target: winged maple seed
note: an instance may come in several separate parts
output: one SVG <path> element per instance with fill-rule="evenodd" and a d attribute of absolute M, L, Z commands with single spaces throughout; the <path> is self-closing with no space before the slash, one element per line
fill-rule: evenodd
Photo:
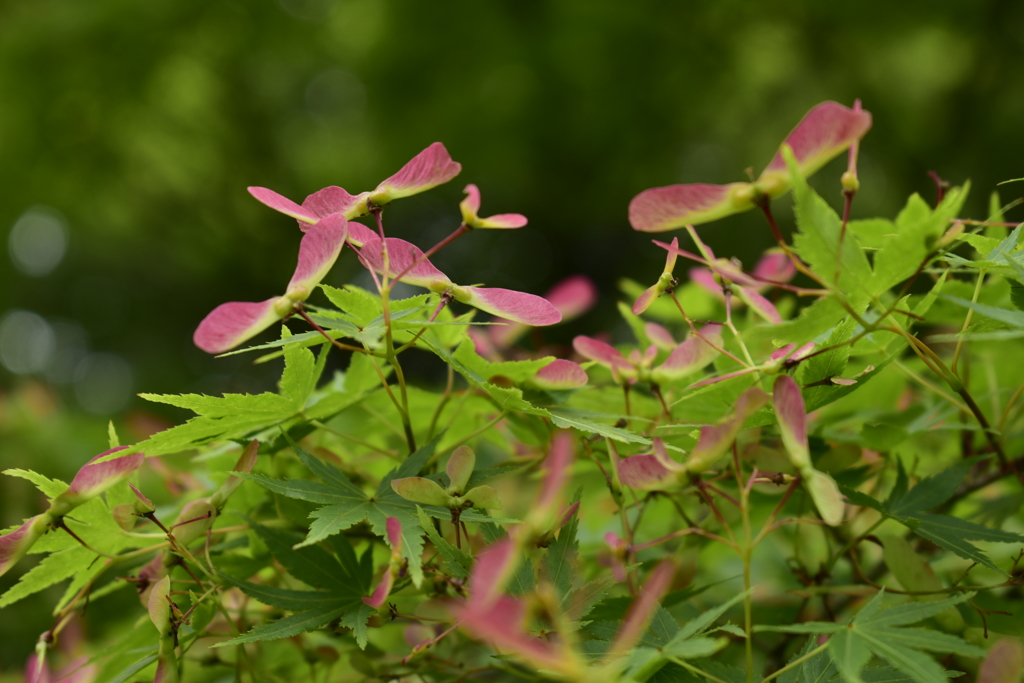
<path fill-rule="evenodd" d="M 851 109 L 835 102 L 824 102 L 811 109 L 787 137 L 774 157 L 756 181 L 731 183 L 726 185 L 698 184 L 674 185 L 646 190 L 634 197 L 629 206 L 629 222 L 636 231 L 660 232 L 712 221 L 753 208 L 761 198 L 778 198 L 790 189 L 792 181 L 781 151 L 782 146 L 791 147 L 803 176 L 809 176 L 843 151 L 858 143 L 871 127 L 872 115 L 858 106 Z"/>
<path fill-rule="evenodd" d="M 51 529 L 62 527 L 64 517 L 83 504 L 98 496 L 126 478 L 141 466 L 146 458 L 142 452 L 108 460 L 104 459 L 128 447 L 122 446 L 104 452 L 89 460 L 78 472 L 66 490 L 53 498 L 47 511 L 26 521 L 14 531 L 0 537 L 0 575 L 4 574 L 28 552 L 40 537 Z"/>
<path fill-rule="evenodd" d="M 370 607 L 379 608 L 383 605 L 389 595 L 395 580 L 401 572 L 403 567 L 402 542 L 402 529 L 400 520 L 394 517 L 387 517 L 386 524 L 387 541 L 391 549 L 389 561 L 381 580 L 370 597 L 363 597 L 362 601 Z"/>
<path fill-rule="evenodd" d="M 562 323 L 575 319 L 587 312 L 596 304 L 598 295 L 596 286 L 590 278 L 584 275 L 574 275 L 561 280 L 542 296 L 560 312 Z M 482 329 L 475 327 L 469 329 L 469 334 L 479 355 L 494 360 L 500 360 L 509 347 L 530 328 L 530 326 L 503 318 L 497 317 L 490 322 L 499 323 Z"/>
<path fill-rule="evenodd" d="M 807 430 L 805 405 L 800 388 L 794 380 L 787 375 L 781 375 L 776 378 L 773 390 L 773 402 L 782 440 L 791 462 L 800 474 L 803 485 L 807 490 L 815 504 L 823 520 L 832 527 L 843 523 L 844 501 L 836 483 L 829 475 L 815 469 L 811 461 Z"/>
<path fill-rule="evenodd" d="M 457 285 L 446 275 L 435 267 L 418 247 L 406 241 L 396 238 L 377 239 L 365 243 L 359 252 L 359 257 L 364 266 L 376 273 L 384 274 L 387 269 L 388 276 L 451 298 L 497 316 L 527 325 L 538 326 L 551 325 L 561 321 L 561 314 L 550 302 L 539 296 L 506 289 Z M 384 265 L 384 254 L 385 244 L 388 258 L 388 269 Z"/>
<path fill-rule="evenodd" d="M 293 313 L 297 305 L 305 301 L 330 270 L 340 254 L 348 235 L 349 223 L 341 213 L 333 213 L 307 229 L 301 240 L 297 265 L 284 295 L 258 302 L 231 302 L 220 305 L 204 318 L 194 333 L 193 341 L 201 349 L 212 354 L 222 353 L 235 347 Z"/>
<path fill-rule="evenodd" d="M 775 285 L 788 283 L 796 275 L 796 270 L 791 261 L 781 249 L 774 248 L 767 251 L 758 262 L 750 275 L 745 274 L 734 262 L 724 259 L 717 259 L 711 262 L 703 261 L 710 267 L 690 269 L 689 274 L 691 280 L 717 297 L 724 298 L 725 292 L 723 283 L 756 313 L 771 324 L 782 324 L 782 319 L 774 305 L 760 293 Z M 669 254 L 679 253 L 675 241 L 669 247 Z"/>
<path fill-rule="evenodd" d="M 475 468 L 476 456 L 472 449 L 467 446 L 460 446 L 451 455 L 446 466 L 446 473 L 449 477 L 450 485 L 445 489 L 433 480 L 425 477 L 408 477 L 391 480 L 391 488 L 405 499 L 413 502 L 444 507 L 454 510 L 470 507 L 489 509 L 501 509 L 502 505 L 494 488 L 486 485 L 477 486 L 467 491 L 466 487 Z"/>
<path fill-rule="evenodd" d="M 261 187 L 248 187 L 250 194 L 263 204 L 298 221 L 300 229 L 306 231 L 322 219 L 334 213 L 341 213 L 348 221 L 369 214 L 372 208 L 382 206 L 395 200 L 420 193 L 447 182 L 460 173 L 462 165 L 453 161 L 443 143 L 435 142 L 414 157 L 395 174 L 380 183 L 375 190 L 352 195 L 342 188 L 335 186 L 330 186 L 310 195 L 299 205 L 274 191 Z M 369 235 L 375 234 L 363 226 L 353 229 L 352 239 L 359 244 Z"/>
<path fill-rule="evenodd" d="M 573 346 L 580 355 L 610 369 L 616 382 L 626 384 L 642 381 L 660 384 L 681 379 L 707 366 L 719 353 L 716 347 L 720 347 L 722 341 L 721 324 L 712 323 L 701 328 L 698 333 L 676 346 L 665 361 L 656 367 L 652 367 L 659 347 L 653 343 L 642 353 L 634 349 L 628 358 L 612 346 L 602 341 L 582 335 L 574 339 Z"/>
<path fill-rule="evenodd" d="M 730 415 L 726 416 L 719 424 L 702 427 L 698 441 L 685 462 L 680 463 L 670 457 L 663 441 L 657 437 L 652 441 L 653 454 L 634 455 L 620 461 L 618 465 L 619 476 L 623 484 L 638 490 L 664 490 L 673 488 L 687 483 L 692 475 L 699 474 L 712 468 L 729 449 L 748 418 L 768 402 L 769 396 L 757 387 L 751 387 L 739 396 Z"/>
<path fill-rule="evenodd" d="M 512 229 L 524 227 L 527 223 L 526 217 L 520 214 L 499 214 L 484 218 L 478 216 L 481 199 L 479 190 L 475 184 L 468 184 L 463 191 L 468 195 L 460 204 L 460 208 L 464 225 L 472 229 Z"/>

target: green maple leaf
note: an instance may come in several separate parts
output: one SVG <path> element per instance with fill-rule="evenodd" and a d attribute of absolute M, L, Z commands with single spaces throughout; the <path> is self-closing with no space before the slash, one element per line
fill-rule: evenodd
<path fill-rule="evenodd" d="M 847 235 L 841 240 L 842 229 L 840 218 L 830 206 L 809 186 L 797 167 L 795 160 L 784 152 L 793 180 L 794 205 L 798 231 L 794 237 L 794 248 L 802 259 L 830 281 L 836 279 L 837 254 L 840 254 L 838 286 L 846 291 L 851 292 L 854 299 L 867 299 L 863 284 L 871 278 L 871 267 L 855 235 Z"/>
<path fill-rule="evenodd" d="M 279 480 L 252 474 L 244 476 L 276 493 L 293 498 L 324 504 L 309 515 L 313 518 L 309 533 L 300 546 L 310 546 L 341 532 L 360 522 L 367 521 L 375 534 L 386 538 L 386 519 L 395 516 L 402 524 L 402 555 L 409 561 L 409 571 L 416 586 L 421 585 L 423 577 L 422 564 L 423 541 L 416 504 L 400 497 L 390 486 L 392 479 L 416 476 L 432 455 L 443 434 L 439 434 L 384 477 L 373 494 L 369 495 L 356 485 L 339 469 L 314 457 L 293 443 L 293 448 L 303 463 L 322 481 L 300 480 Z M 467 522 L 493 522 L 512 523 L 516 520 L 495 520 L 471 509 L 461 512 L 461 520 Z M 434 506 L 421 506 L 426 514 L 447 521 L 452 518 L 449 509 Z"/>
<path fill-rule="evenodd" d="M 851 503 L 872 508 L 908 527 L 913 532 L 960 557 L 977 563 L 1004 574 L 985 554 L 969 541 L 985 541 L 1007 543 L 1024 542 L 1024 535 L 992 528 L 948 515 L 931 514 L 926 512 L 943 504 L 951 498 L 968 473 L 978 462 L 980 458 L 971 458 L 960 461 L 937 475 L 923 479 L 914 488 L 909 488 L 909 481 L 901 461 L 897 462 L 897 479 L 893 489 L 884 503 L 860 492 L 841 485 L 840 489 Z"/>
<path fill-rule="evenodd" d="M 556 539 L 549 546 L 545 556 L 545 562 L 548 578 L 555 589 L 557 598 L 563 605 L 568 597 L 576 576 L 576 564 L 579 546 L 577 538 L 579 523 L 578 509 L 567 524 L 560 530 Z M 576 492 L 571 503 L 578 502 L 582 493 L 581 489 Z"/>
<path fill-rule="evenodd" d="M 126 454 L 142 451 L 149 456 L 178 452 L 213 442 L 251 437 L 270 438 L 281 428 L 287 429 L 302 421 L 325 419 L 361 400 L 371 388 L 363 385 L 336 387 L 330 386 L 318 392 L 314 388 L 324 368 L 329 350 L 326 345 L 315 360 L 312 352 L 298 343 L 284 348 L 285 367 L 280 384 L 280 393 L 244 394 L 227 394 L 217 397 L 194 394 L 178 395 L 140 394 L 146 400 L 172 405 L 194 411 L 198 416 L 182 424 L 160 432 L 121 453 Z M 283 327 L 282 344 L 296 339 Z"/>
<path fill-rule="evenodd" d="M 454 578 L 461 579 L 466 579 L 469 575 L 472 565 L 472 556 L 465 551 L 451 544 L 438 533 L 430 519 L 421 507 L 417 505 L 417 512 L 421 527 L 426 533 L 428 538 L 445 561 L 445 572 Z"/>
<path fill-rule="evenodd" d="M 879 242 L 873 261 L 874 266 L 868 286 L 873 295 L 880 294 L 911 276 L 931 251 L 933 242 L 943 234 L 950 225 L 949 218 L 957 216 L 971 188 L 968 182 L 964 187 L 953 188 L 947 193 L 942 202 L 934 211 L 917 195 L 912 195 L 906 206 L 897 217 L 893 228 Z"/>
<path fill-rule="evenodd" d="M 966 593 L 938 602 L 912 602 L 882 609 L 882 590 L 847 625 L 828 622 L 809 622 L 787 626 L 760 626 L 757 631 L 811 634 L 830 634 L 827 650 L 843 679 L 849 683 L 865 683 L 874 676 L 862 675 L 862 671 L 874 654 L 916 683 L 947 683 L 947 674 L 937 662 L 922 651 L 957 654 L 969 657 L 983 657 L 986 652 L 956 636 L 928 629 L 905 627 L 933 616 L 972 597 L 974 593 Z"/>
<path fill-rule="evenodd" d="M 752 589 L 735 596 L 729 600 L 699 615 L 681 626 L 662 605 L 658 605 L 652 616 L 647 629 L 631 653 L 625 665 L 625 671 L 630 680 L 646 681 L 669 664 L 671 660 L 690 660 L 710 657 L 725 648 L 730 641 L 726 636 L 711 637 L 711 633 L 718 630 L 733 630 L 728 626 L 712 629 L 713 624 L 729 609 L 751 594 Z M 602 642 L 589 647 L 594 654 L 603 654 L 622 626 L 620 622 L 600 622 L 586 626 L 586 630 Z"/>
<path fill-rule="evenodd" d="M 82 546 L 68 533 L 60 529 L 53 529 L 37 541 L 29 552 L 33 554 L 50 553 L 47 557 L 21 577 L 18 582 L 0 597 L 0 608 L 68 579 L 72 579 L 54 609 L 54 613 L 58 612 L 73 599 L 78 592 L 107 568 L 107 564 L 98 558 L 96 553 Z M 96 497 L 77 507 L 64 521 L 79 537 L 97 551 L 114 555 L 128 548 L 137 548 L 149 545 L 151 539 L 130 536 L 117 526 L 103 497 Z M 4 474 L 29 480 L 51 500 L 69 487 L 65 482 L 49 478 L 29 470 L 7 469 Z M 127 483 L 123 483 L 106 493 L 114 497 L 121 488 L 127 490 Z"/>
<path fill-rule="evenodd" d="M 284 638 L 321 627 L 337 619 L 345 626 L 351 628 L 359 646 L 365 649 L 367 642 L 367 619 L 376 610 L 364 604 L 361 598 L 369 593 L 372 576 L 372 547 L 364 553 L 364 561 L 357 560 L 354 552 L 346 538 L 336 543 L 337 558 L 318 545 L 294 548 L 297 536 L 252 522 L 251 527 L 266 544 L 271 554 L 290 574 L 316 590 L 294 590 L 253 583 L 220 573 L 224 582 L 238 588 L 261 603 L 294 613 L 280 619 L 254 627 L 248 632 L 224 643 L 218 643 L 217 647 Z"/>

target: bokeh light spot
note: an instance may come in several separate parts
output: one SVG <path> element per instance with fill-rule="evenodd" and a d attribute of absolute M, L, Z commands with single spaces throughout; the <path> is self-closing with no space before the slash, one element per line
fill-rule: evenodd
<path fill-rule="evenodd" d="M 29 209 L 14 223 L 9 235 L 8 246 L 11 259 L 16 268 L 25 274 L 35 277 L 41 277 L 50 273 L 61 261 L 65 254 L 67 243 L 67 228 L 64 216 L 51 207 L 37 206 Z"/>
<path fill-rule="evenodd" d="M 14 309 L 8 312 L 0 323 L 0 363 L 11 372 L 15 374 L 30 374 L 44 371 L 49 364 L 55 351 L 56 343 L 54 331 L 47 321 L 37 314 L 27 311 Z"/>
<path fill-rule="evenodd" d="M 133 384 L 133 375 L 129 364 L 120 356 L 109 353 L 93 353 L 85 357 L 75 369 L 74 384 L 74 393 L 81 407 L 89 413 L 100 415 L 108 415 L 116 412 L 125 407 L 131 396 Z"/>

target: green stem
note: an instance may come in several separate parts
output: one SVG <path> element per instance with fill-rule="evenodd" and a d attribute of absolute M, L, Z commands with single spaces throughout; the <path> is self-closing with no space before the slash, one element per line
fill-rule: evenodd
<path fill-rule="evenodd" d="M 703 677 L 715 683 L 728 683 L 728 682 L 690 664 L 683 660 L 673 657 L 669 657 L 668 660 L 684 668 L 695 675 Z"/>
<path fill-rule="evenodd" d="M 810 652 L 789 663 L 772 674 L 762 679 L 761 683 L 765 683 L 798 666 L 824 651 L 828 647 L 828 643 L 821 645 Z"/>
<path fill-rule="evenodd" d="M 749 510 L 749 491 L 747 486 L 740 486 L 740 506 L 744 535 L 744 544 L 741 556 L 743 564 L 743 575 L 745 596 L 743 601 L 744 607 L 744 628 L 746 635 L 745 643 L 746 647 L 747 679 L 748 683 L 753 683 L 753 663 L 752 602 L 750 594 L 751 582 L 751 561 L 754 544 L 752 538 Z"/>
<path fill-rule="evenodd" d="M 692 333 L 720 353 L 730 358 L 742 367 L 747 368 L 748 364 L 733 354 L 709 340 L 697 329 L 690 318 L 686 314 L 674 292 L 668 292 L 688 326 L 690 327 Z"/>
<path fill-rule="evenodd" d="M 417 450 L 416 443 L 409 415 L 407 387 L 401 365 L 396 356 L 394 344 L 389 302 L 390 286 L 389 278 L 390 270 L 390 259 L 386 241 L 383 237 L 383 229 L 381 211 L 378 207 L 372 211 L 377 224 L 378 231 L 382 236 L 382 263 L 383 269 L 379 292 L 381 296 L 382 312 L 385 328 L 385 358 L 394 368 L 400 389 L 401 403 L 396 402 L 410 454 Z"/>
<path fill-rule="evenodd" d="M 428 440 L 433 438 L 436 430 L 437 424 L 444 407 L 450 401 L 454 380 L 454 369 L 449 363 L 447 366 L 447 383 L 442 397 L 438 403 L 431 420 L 428 432 Z"/>
<path fill-rule="evenodd" d="M 427 466 L 434 461 L 443 453 L 447 453 L 485 432 L 491 428 L 507 415 L 507 411 L 503 410 L 496 416 L 485 424 L 468 435 L 451 444 L 439 449 L 428 461 Z"/>
<path fill-rule="evenodd" d="M 961 330 L 950 366 L 953 374 L 959 376 L 957 367 L 960 355 L 963 347 L 964 339 L 963 335 L 969 326 L 973 315 L 973 309 L 968 309 Z M 972 298 L 972 304 L 977 302 L 986 272 L 984 268 L 979 271 L 978 277 Z"/>
<path fill-rule="evenodd" d="M 334 428 L 318 420 L 311 420 L 310 424 L 352 442 L 370 449 L 374 452 L 381 454 L 393 459 L 398 458 L 397 452 L 385 449 L 369 442 Z"/>
<path fill-rule="evenodd" d="M 833 567 L 840 557 L 844 555 L 856 545 L 868 536 L 889 517 L 882 515 L 874 524 L 861 534 L 856 536 L 848 542 L 830 558 L 824 569 L 825 573 L 830 573 Z"/>

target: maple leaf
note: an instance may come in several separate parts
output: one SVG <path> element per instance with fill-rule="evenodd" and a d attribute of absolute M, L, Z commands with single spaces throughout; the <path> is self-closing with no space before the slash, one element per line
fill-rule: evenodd
<path fill-rule="evenodd" d="M 759 626 L 756 631 L 815 634 L 831 634 L 827 644 L 827 650 L 843 679 L 849 683 L 866 683 L 862 671 L 873 655 L 885 660 L 893 667 L 917 683 L 946 683 L 947 677 L 941 666 L 921 650 L 981 658 L 986 652 L 956 636 L 932 630 L 905 627 L 936 615 L 955 605 L 970 599 L 975 593 L 964 593 L 940 602 L 911 602 L 882 609 L 882 590 L 855 616 L 851 623 L 813 622 L 782 626 Z"/>
<path fill-rule="evenodd" d="M 953 495 L 967 474 L 978 462 L 977 458 L 963 460 L 936 475 L 923 479 L 914 488 L 909 488 L 909 480 L 901 461 L 897 462 L 897 481 L 885 502 L 881 502 L 863 493 L 847 487 L 839 487 L 850 503 L 872 508 L 908 527 L 916 534 L 957 555 L 1004 574 L 985 554 L 969 541 L 985 541 L 1007 543 L 1024 543 L 1024 535 L 995 529 L 949 515 L 933 514 L 926 512 L 947 502 Z"/>
<path fill-rule="evenodd" d="M 298 538 L 287 532 L 251 522 L 251 527 L 267 546 L 271 554 L 292 576 L 315 589 L 310 591 L 288 589 L 249 582 L 220 572 L 222 579 L 261 603 L 295 613 L 255 627 L 246 633 L 216 647 L 284 638 L 321 627 L 340 617 L 342 625 L 351 628 L 359 646 L 365 648 L 367 641 L 367 619 L 376 609 L 364 604 L 362 598 L 369 590 L 373 570 L 372 559 L 372 545 L 359 560 L 346 538 L 335 543 L 336 557 L 317 545 L 293 548 Z"/>

